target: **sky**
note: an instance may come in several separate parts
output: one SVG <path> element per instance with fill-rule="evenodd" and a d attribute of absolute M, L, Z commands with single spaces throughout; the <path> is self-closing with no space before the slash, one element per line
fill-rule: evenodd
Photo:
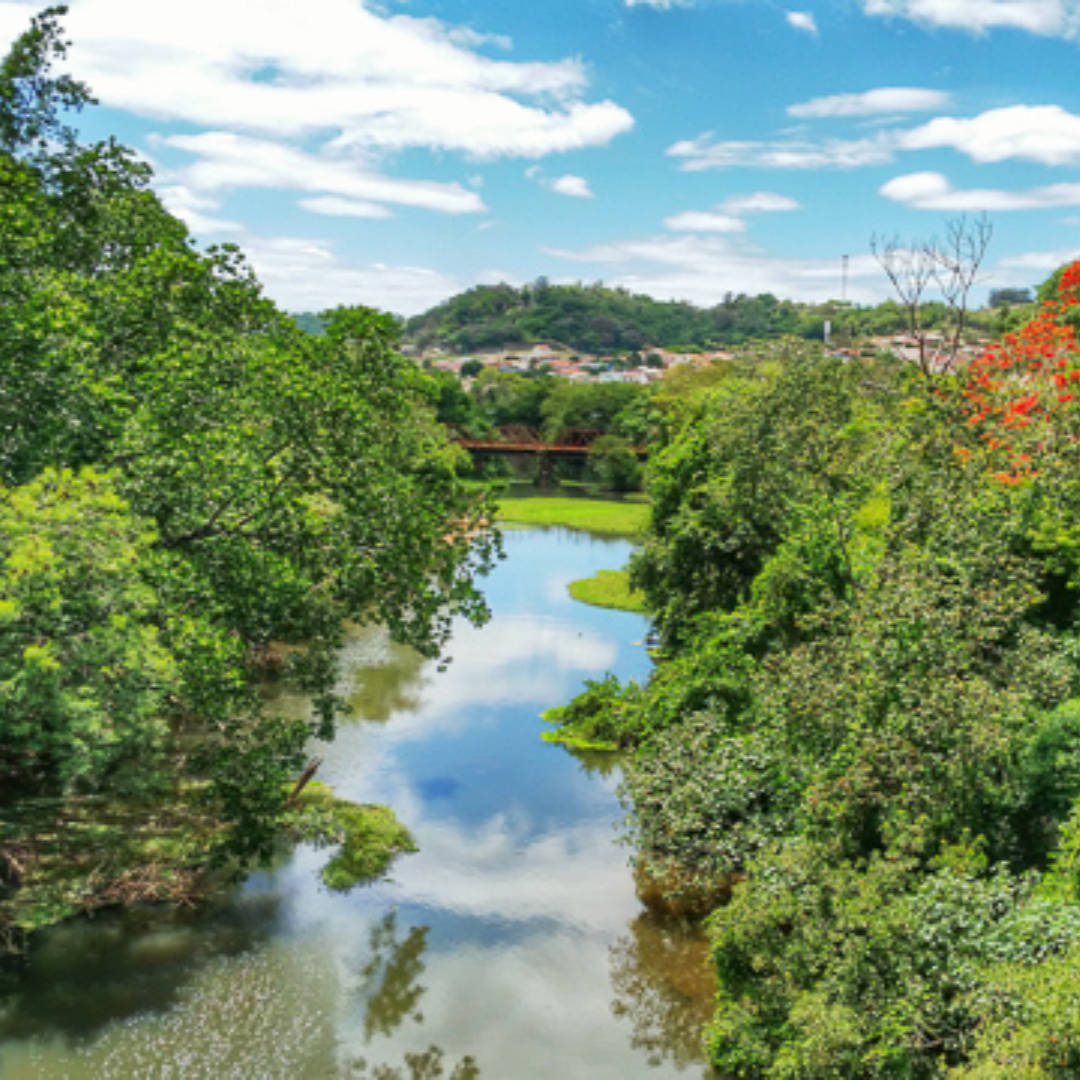
<path fill-rule="evenodd" d="M 86 139 L 115 135 L 153 163 L 157 193 L 202 244 L 234 242 L 244 249 L 270 296 L 288 311 L 316 311 L 341 304 L 365 304 L 409 316 L 480 283 L 599 282 L 658 297 L 711 305 L 733 292 L 803 301 L 881 302 L 891 291 L 871 247 L 940 238 L 951 220 L 987 213 L 994 234 L 973 300 L 979 307 L 993 288 L 1035 286 L 1080 249 L 1080 0 L 644 0 L 91 0 L 68 0 L 69 71 L 89 84 L 100 104 L 78 120 Z M 12 41 L 43 3 L 0 0 L 0 42 Z"/>

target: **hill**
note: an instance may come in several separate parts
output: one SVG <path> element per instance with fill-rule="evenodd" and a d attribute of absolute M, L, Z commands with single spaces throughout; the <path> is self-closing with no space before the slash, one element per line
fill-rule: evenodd
<path fill-rule="evenodd" d="M 525 345 L 541 341 L 588 353 L 608 353 L 640 349 L 648 345 L 715 347 L 788 334 L 804 334 L 809 328 L 797 305 L 766 294 L 758 297 L 730 296 L 712 308 L 700 308 L 686 302 L 664 301 L 601 285 L 552 285 L 542 278 L 520 289 L 506 284 L 475 287 L 406 322 L 405 341 L 422 350 L 437 348 L 458 353 Z"/>

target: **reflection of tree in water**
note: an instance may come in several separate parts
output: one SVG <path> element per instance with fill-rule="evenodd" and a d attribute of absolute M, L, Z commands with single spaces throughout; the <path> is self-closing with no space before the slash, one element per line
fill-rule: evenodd
<path fill-rule="evenodd" d="M 397 913 L 392 910 L 372 929 L 369 943 L 370 959 L 360 972 L 364 981 L 362 991 L 367 999 L 364 1021 L 365 1042 L 370 1042 L 374 1035 L 390 1036 L 408 1017 L 418 1023 L 424 1019 L 417 1006 L 427 988 L 417 983 L 425 968 L 420 959 L 426 945 L 427 927 L 412 927 L 402 940 L 398 941 L 396 921 Z"/>
<path fill-rule="evenodd" d="M 610 950 L 610 974 L 615 997 L 611 1008 L 616 1016 L 628 1018 L 632 1026 L 632 1046 L 645 1052 L 650 1065 L 656 1067 L 668 1059 L 680 1069 L 703 1062 L 702 1037 L 705 1025 L 711 1018 L 716 986 L 709 960 L 709 944 L 703 930 L 684 920 L 661 918 L 645 912 L 631 924 L 629 934 L 619 939 Z"/>
<path fill-rule="evenodd" d="M 268 895 L 250 898 L 241 904 L 222 903 L 195 910 L 153 907 L 101 912 L 92 918 L 73 919 L 34 936 L 28 956 L 6 959 L 0 966 L 0 1040 L 54 1037 L 65 1040 L 92 1040 L 101 1030 L 140 1014 L 165 1013 L 175 1008 L 199 973 L 215 961 L 258 953 L 271 937 L 279 912 L 279 898 Z"/>
<path fill-rule="evenodd" d="M 582 772 L 588 775 L 596 774 L 602 777 L 607 777 L 616 771 L 620 764 L 622 755 L 608 751 L 593 751 L 567 747 L 567 752 L 580 764 Z"/>
<path fill-rule="evenodd" d="M 359 973 L 363 980 L 361 992 L 366 998 L 364 1021 L 364 1039 L 369 1045 L 375 1035 L 390 1037 L 407 1019 L 419 1024 L 425 1019 L 417 1007 L 427 988 L 418 982 L 425 969 L 421 959 L 429 927 L 413 927 L 399 939 L 396 911 L 390 911 L 371 931 L 369 939 L 370 958 Z M 372 1063 L 362 1056 L 349 1062 L 347 1075 L 355 1080 L 478 1080 L 480 1069 L 472 1056 L 465 1056 L 448 1072 L 443 1049 L 433 1045 L 425 1051 L 405 1054 L 404 1065 L 396 1066 L 385 1063 Z"/>
<path fill-rule="evenodd" d="M 432 1046 L 422 1053 L 406 1053 L 404 1066 L 398 1067 L 382 1064 L 370 1066 L 363 1058 L 351 1063 L 349 1076 L 358 1080 L 477 1080 L 480 1076 L 480 1070 L 475 1060 L 467 1055 L 456 1064 L 448 1075 L 444 1068 L 444 1052 L 437 1047 Z"/>
<path fill-rule="evenodd" d="M 397 713 L 418 711 L 421 703 L 420 694 L 426 681 L 422 676 L 425 659 L 412 649 L 386 641 L 375 655 L 358 650 L 355 664 L 351 663 L 353 651 L 347 646 L 343 659 L 347 668 L 347 677 L 350 683 L 346 691 L 350 717 L 370 721 L 385 722 Z"/>

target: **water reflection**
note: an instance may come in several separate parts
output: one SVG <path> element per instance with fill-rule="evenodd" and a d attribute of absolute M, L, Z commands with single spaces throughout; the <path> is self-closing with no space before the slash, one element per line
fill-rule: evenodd
<path fill-rule="evenodd" d="M 74 1043 L 91 1039 L 110 1024 L 147 1012 L 165 1013 L 176 1005 L 186 984 L 209 957 L 238 958 L 264 947 L 277 925 L 280 897 L 268 895 L 251 898 L 243 905 L 229 904 L 198 912 L 149 906 L 122 914 L 109 911 L 67 923 L 36 939 L 26 960 L 8 962 L 0 973 L 0 1047 L 10 1040 L 43 1037 Z"/>
<path fill-rule="evenodd" d="M 346 644 L 343 659 L 343 667 L 346 673 L 346 684 L 341 691 L 348 705 L 351 717 L 374 722 L 384 722 L 401 713 L 416 711 L 420 707 L 421 693 L 428 681 L 425 662 L 415 651 L 391 642 L 385 629 L 369 629 L 355 630 Z"/>
<path fill-rule="evenodd" d="M 616 778 L 620 777 L 619 768 L 619 755 L 612 752 L 588 750 L 577 748 L 565 748 L 565 752 L 578 762 L 584 774 L 604 778 Z"/>
<path fill-rule="evenodd" d="M 650 1065 L 658 1066 L 667 1059 L 681 1069 L 701 1061 L 702 1033 L 710 1018 L 717 985 L 710 966 L 708 937 L 701 928 L 679 919 L 665 919 L 646 913 L 634 920 L 626 934 L 610 948 L 611 981 L 615 996 L 611 1006 L 614 1015 L 631 1023 L 633 1046 L 643 1050 Z"/>
<path fill-rule="evenodd" d="M 363 1025 L 365 1041 L 370 1042 L 375 1035 L 390 1036 L 408 1017 L 416 1023 L 423 1023 L 423 1015 L 417 1008 L 426 988 L 417 982 L 425 969 L 420 959 L 426 945 L 427 927 L 412 927 L 399 941 L 396 912 L 392 911 L 372 928 L 369 939 L 370 957 L 361 972 L 362 982 L 360 991 L 366 1000 Z"/>
<path fill-rule="evenodd" d="M 281 867 L 252 877 L 231 903 L 235 939 L 197 923 L 176 938 L 169 926 L 100 935 L 83 946 L 50 934 L 0 1019 L 5 1079 L 139 1077 L 409 1080 L 472 1080 L 483 1073 L 499 1080 L 543 1080 L 562 1075 L 611 1080 L 643 1076 L 661 1080 L 704 1067 L 696 1040 L 711 991 L 691 985 L 696 946 L 642 917 L 619 834 L 618 767 L 611 755 L 573 755 L 541 741 L 542 713 L 606 672 L 643 681 L 649 670 L 642 618 L 578 605 L 567 596 L 567 582 L 626 562 L 629 546 L 556 532 L 508 534 L 508 558 L 486 584 L 494 618 L 485 628 L 461 627 L 452 644 L 454 662 L 445 674 L 372 631 L 350 636 L 342 687 L 356 718 L 342 724 L 319 775 L 349 798 L 390 804 L 413 832 L 421 851 L 394 864 L 392 880 L 344 895 L 327 892 L 317 875 L 327 853 L 303 846 Z M 276 689 L 275 706 L 298 716 L 307 704 Z"/>
<path fill-rule="evenodd" d="M 448 1077 L 444 1070 L 444 1051 L 433 1046 L 423 1053 L 406 1053 L 404 1068 L 396 1068 L 386 1064 L 376 1065 L 370 1072 L 366 1060 L 362 1059 L 352 1064 L 350 1075 L 358 1080 L 444 1080 L 478 1080 L 481 1071 L 473 1058 L 466 1056 L 453 1069 Z"/>

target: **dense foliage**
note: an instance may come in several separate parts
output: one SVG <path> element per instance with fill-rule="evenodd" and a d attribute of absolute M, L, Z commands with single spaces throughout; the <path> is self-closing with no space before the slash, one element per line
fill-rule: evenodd
<path fill-rule="evenodd" d="M 845 342 L 858 337 L 904 333 L 908 328 L 909 314 L 893 300 L 867 308 L 841 301 L 813 305 L 781 300 L 770 294 L 754 296 L 728 294 L 722 302 L 706 309 L 681 301 L 662 301 L 599 284 L 553 285 L 541 279 L 520 289 L 507 284 L 476 287 L 406 321 L 406 339 L 420 349 L 440 348 L 453 354 L 512 348 L 540 342 L 595 355 L 641 353 L 647 363 L 649 347 L 690 349 L 723 348 L 792 335 L 811 340 L 822 340 L 828 323 L 834 340 Z M 947 305 L 937 301 L 921 304 L 920 322 L 927 331 L 945 327 L 950 317 Z M 1001 311 L 971 312 L 971 325 L 985 329 L 996 325 Z"/>
<path fill-rule="evenodd" d="M 287 819 L 286 797 L 311 735 L 330 736 L 336 711 L 336 654 L 347 620 L 379 622 L 426 655 L 439 655 L 455 613 L 480 620 L 486 613 L 472 578 L 493 556 L 492 540 L 472 527 L 487 511 L 457 481 L 460 457 L 435 419 L 437 388 L 396 350 L 397 321 L 362 307 L 326 312 L 322 337 L 309 336 L 265 298 L 238 250 L 230 246 L 201 253 L 149 189 L 150 170 L 113 142 L 83 145 L 63 123 L 61 111 L 89 101 L 84 87 L 49 73 L 49 62 L 64 51 L 57 20 L 62 8 L 39 16 L 0 69 L 0 556 L 0 777 L 8 803 L 3 834 L 3 901 L 41 860 L 37 839 L 77 801 L 100 800 L 122 834 L 178 805 L 197 802 L 209 826 L 195 858 L 264 856 Z M 316 702 L 310 722 L 279 719 L 265 713 L 255 682 L 270 657 L 287 657 L 286 671 Z"/>
<path fill-rule="evenodd" d="M 1080 940 L 1076 861 L 1080 790 L 1080 641 L 1077 637 L 1079 488 L 1075 478 L 1077 353 L 1070 324 L 1080 268 L 1059 274 L 1055 297 L 962 376 L 930 378 L 878 360 L 840 363 L 796 342 L 756 353 L 667 403 L 666 445 L 649 461 L 652 524 L 631 576 L 646 592 L 663 655 L 648 687 L 598 682 L 561 714 L 565 738 L 633 747 L 624 782 L 642 881 L 710 915 L 720 995 L 708 1051 L 724 1077 L 1066 1077 L 1080 1068 L 1080 1034 L 1075 1009 Z"/>

